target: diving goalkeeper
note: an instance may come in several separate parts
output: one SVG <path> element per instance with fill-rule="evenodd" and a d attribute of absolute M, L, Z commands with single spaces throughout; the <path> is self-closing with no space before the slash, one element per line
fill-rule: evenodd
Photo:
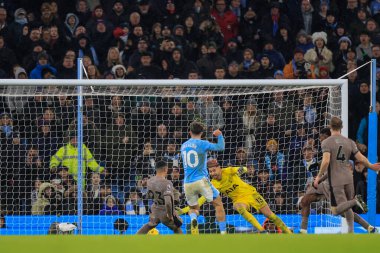
<path fill-rule="evenodd" d="M 232 199 L 234 209 L 256 228 L 260 231 L 264 231 L 264 229 L 256 219 L 249 211 L 251 206 L 252 207 L 259 211 L 285 233 L 292 233 L 282 220 L 272 212 L 263 197 L 258 193 L 254 187 L 244 182 L 240 177 L 243 174 L 247 171 L 247 167 L 228 167 L 222 169 L 216 159 L 210 159 L 207 163 L 208 170 L 212 179 L 211 184 L 222 193 L 225 194 Z M 190 207 L 186 207 L 180 210 L 180 213 L 187 213 Z M 205 201 L 204 197 L 201 197 L 198 201 L 201 206 Z"/>

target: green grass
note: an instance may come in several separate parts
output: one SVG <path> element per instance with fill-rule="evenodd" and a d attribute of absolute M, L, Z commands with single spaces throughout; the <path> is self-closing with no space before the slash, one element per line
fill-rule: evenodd
<path fill-rule="evenodd" d="M 43 253 L 47 252 L 52 253 L 84 253 L 88 252 L 93 253 L 138 253 L 143 252 L 154 253 L 169 252 L 186 253 L 221 252 L 236 253 L 254 252 L 263 253 L 269 252 L 288 253 L 294 253 L 298 252 L 307 253 L 325 253 L 323 252 L 344 253 L 353 252 L 357 253 L 368 252 L 378 252 L 380 243 L 380 234 L 369 235 L 365 234 L 361 235 L 282 235 L 248 234 L 243 235 L 206 235 L 192 236 L 188 235 L 178 236 L 68 236 L 61 235 L 57 236 L 0 236 L 0 253 L 24 252 L 31 253 Z"/>

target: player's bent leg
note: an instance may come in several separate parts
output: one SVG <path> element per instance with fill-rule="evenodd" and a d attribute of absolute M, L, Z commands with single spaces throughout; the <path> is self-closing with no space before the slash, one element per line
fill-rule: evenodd
<path fill-rule="evenodd" d="M 279 228 L 285 233 L 292 233 L 290 230 L 280 218 L 271 211 L 268 205 L 265 206 L 259 210 L 264 216 L 265 216 Z"/>
<path fill-rule="evenodd" d="M 310 204 L 314 202 L 318 201 L 319 198 L 317 194 L 306 194 L 302 199 L 300 204 L 302 209 L 301 210 L 302 220 L 301 224 L 301 228 L 300 233 L 307 233 L 308 221 L 308 220 L 310 213 Z"/>
<path fill-rule="evenodd" d="M 221 234 L 225 234 L 226 232 L 226 217 L 225 212 L 222 201 L 220 196 L 218 196 L 212 201 L 213 207 L 214 205 L 216 215 L 216 219 L 218 223 Z"/>
<path fill-rule="evenodd" d="M 148 223 L 144 225 L 137 231 L 136 235 L 137 234 L 146 234 L 152 229 L 156 227 L 157 226 L 153 226 Z"/>
<path fill-rule="evenodd" d="M 254 216 L 246 209 L 248 209 L 248 205 L 244 203 L 234 203 L 233 207 L 240 215 L 257 229 L 260 231 L 264 231 L 264 229 Z"/>

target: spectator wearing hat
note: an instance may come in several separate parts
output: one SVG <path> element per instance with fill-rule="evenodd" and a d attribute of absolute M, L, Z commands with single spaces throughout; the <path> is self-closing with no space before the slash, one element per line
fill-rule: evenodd
<path fill-rule="evenodd" d="M 42 74 L 42 70 L 45 69 L 51 70 L 50 71 L 54 74 L 52 75 L 56 75 L 57 71 L 53 66 L 49 64 L 49 55 L 45 52 L 47 51 L 43 51 L 39 53 L 37 57 L 37 64 L 35 68 L 30 72 L 30 79 L 41 79 L 43 78 Z"/>
<path fill-rule="evenodd" d="M 65 22 L 64 23 L 65 29 L 65 33 L 67 37 L 70 41 L 74 39 L 75 31 L 75 30 L 79 24 L 79 18 L 73 13 L 68 13 L 66 16 Z"/>
<path fill-rule="evenodd" d="M 327 35 L 329 37 L 333 36 L 333 35 L 338 24 L 338 19 L 337 15 L 334 11 L 330 10 L 326 12 L 326 19 L 324 22 L 322 29 Z M 348 25 L 347 27 L 349 27 Z"/>
<path fill-rule="evenodd" d="M 257 12 L 259 11 L 259 8 L 255 8 L 255 6 L 251 6 L 251 5 L 246 7 L 244 11 L 245 11 L 239 23 L 239 34 L 241 37 L 242 41 L 246 47 L 250 48 L 256 51 L 260 49 L 260 38 L 261 40 L 259 33 L 260 30 L 259 15 Z"/>
<path fill-rule="evenodd" d="M 265 167 L 269 172 L 269 176 L 270 180 L 282 180 L 286 178 L 286 164 L 285 155 L 280 151 L 279 150 L 279 146 L 278 142 L 274 139 L 269 139 L 266 143 L 266 150 L 264 158 Z"/>
<path fill-rule="evenodd" d="M 149 46 L 149 39 L 144 36 L 140 38 L 139 39 L 137 42 L 137 50 L 134 51 L 130 57 L 128 61 L 128 67 L 132 68 L 133 70 L 138 68 L 141 64 L 140 60 L 141 56 L 143 53 L 148 52 Z"/>
<path fill-rule="evenodd" d="M 273 78 L 276 79 L 284 79 L 284 74 L 282 70 L 278 70 L 276 71 L 275 72 Z"/>
<path fill-rule="evenodd" d="M 216 67 L 216 66 L 220 66 L 225 68 L 227 67 L 227 63 L 224 57 L 217 53 L 217 46 L 215 42 L 214 41 L 210 41 L 207 45 L 207 54 L 196 62 L 197 66 L 200 72 L 203 79 L 213 79 Z"/>
<path fill-rule="evenodd" d="M 305 53 L 304 57 L 305 61 L 310 63 L 315 66 L 314 70 L 316 74 L 317 75 L 318 75 L 320 66 L 324 66 L 327 67 L 329 72 L 333 72 L 334 70 L 334 65 L 332 61 L 333 57 L 333 53 L 327 48 L 327 34 L 324 32 L 315 32 L 317 33 L 313 33 L 312 38 L 314 46 L 315 44 L 314 48 L 310 49 Z"/>
<path fill-rule="evenodd" d="M 99 62 L 103 62 L 106 58 L 106 57 L 108 50 L 109 45 L 113 44 L 113 39 L 112 28 L 108 27 L 104 21 L 105 20 L 98 20 L 96 24 L 95 30 L 91 33 L 90 40 L 91 38 L 91 43 L 95 49 L 99 60 Z"/>
<path fill-rule="evenodd" d="M 113 27 L 116 27 L 120 25 L 120 24 L 128 21 L 128 17 L 127 12 L 124 5 L 126 1 L 116 0 L 117 1 L 113 1 L 113 3 L 112 10 L 108 11 L 107 12 L 107 19 L 112 23 Z"/>
<path fill-rule="evenodd" d="M 262 79 L 268 79 L 268 78 L 272 79 L 274 75 L 275 69 L 273 64 L 270 59 L 269 55 L 265 54 L 262 54 L 260 58 L 260 67 L 258 70 L 257 78 Z"/>
<path fill-rule="evenodd" d="M 114 75 L 115 79 L 127 79 L 127 71 L 125 67 L 123 65 L 119 64 L 114 66 L 113 65 L 111 72 Z"/>
<path fill-rule="evenodd" d="M 261 54 L 259 54 L 257 59 L 261 59 L 262 54 L 263 55 L 267 55 L 270 61 L 273 65 L 274 69 L 283 69 L 286 63 L 284 59 L 284 57 L 281 52 L 277 51 L 274 46 L 276 45 L 272 39 L 267 39 L 263 44 L 263 49 Z"/>
<path fill-rule="evenodd" d="M 190 70 L 196 68 L 196 64 L 186 59 L 181 48 L 177 47 L 173 49 L 171 57 L 168 63 L 168 67 L 167 72 L 169 77 L 174 78 L 186 79 Z"/>
<path fill-rule="evenodd" d="M 296 46 L 295 48 L 301 49 L 303 53 L 307 52 L 310 49 L 314 47 L 313 43 L 312 42 L 311 36 L 308 35 L 302 30 L 298 32 L 296 38 Z M 293 54 L 294 52 L 295 51 L 291 52 L 291 58 L 293 58 L 294 54 Z"/>
<path fill-rule="evenodd" d="M 93 45 L 92 45 L 88 36 L 84 34 L 80 34 L 77 38 L 76 48 L 77 50 L 76 54 L 77 54 L 79 58 L 84 58 L 82 57 L 86 55 L 89 56 L 94 64 L 94 65 L 99 66 L 99 60 L 95 49 Z"/>
<path fill-rule="evenodd" d="M 224 53 L 227 48 L 228 41 L 232 38 L 236 37 L 238 34 L 238 27 L 239 25 L 237 17 L 233 12 L 229 9 L 225 0 L 216 0 L 215 5 L 211 11 L 211 15 L 215 18 L 216 22 L 219 26 L 223 35 L 224 39 Z"/>
<path fill-rule="evenodd" d="M 28 20 L 26 16 L 26 10 L 23 8 L 18 8 L 14 13 L 14 21 L 8 25 L 8 32 L 6 36 L 8 46 L 12 49 L 16 49 L 16 47 L 21 39 L 21 38 L 23 34 L 23 28 L 28 24 Z"/>
<path fill-rule="evenodd" d="M 178 24 L 173 27 L 172 32 L 173 39 L 176 40 L 177 43 L 176 43 L 178 47 L 180 47 L 183 52 L 187 55 L 188 54 L 189 46 L 190 46 L 184 35 L 185 28 L 183 25 L 179 24 Z"/>
<path fill-rule="evenodd" d="M 234 38 L 232 38 L 228 41 L 225 56 L 225 57 L 228 63 L 235 61 L 239 63 L 243 61 L 243 52 L 239 47 L 239 43 L 238 39 Z"/>
<path fill-rule="evenodd" d="M 311 64 L 304 59 L 304 53 L 302 49 L 296 48 L 294 51 L 294 55 L 293 60 L 288 63 L 284 68 L 283 73 L 284 71 L 284 77 L 287 79 L 315 79 L 314 65 Z"/>
<path fill-rule="evenodd" d="M 152 62 L 153 58 L 152 53 L 147 51 L 148 52 L 142 52 L 140 56 L 140 66 L 134 71 L 134 75 L 139 79 L 162 79 L 166 77 L 166 75 L 161 68 Z"/>
<path fill-rule="evenodd" d="M 245 78 L 250 79 L 257 78 L 258 71 L 260 67 L 260 63 L 254 59 L 254 53 L 252 49 L 247 48 L 247 49 L 244 50 L 243 55 L 243 62 L 239 64 L 239 71 L 241 75 Z"/>
<path fill-rule="evenodd" d="M 227 71 L 225 78 L 226 79 L 242 79 L 242 77 L 239 72 L 239 65 L 236 61 L 232 61 L 228 66 Z"/>

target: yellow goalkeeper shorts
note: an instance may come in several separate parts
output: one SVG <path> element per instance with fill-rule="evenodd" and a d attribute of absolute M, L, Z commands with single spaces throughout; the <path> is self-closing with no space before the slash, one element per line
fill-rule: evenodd
<path fill-rule="evenodd" d="M 267 203 L 263 197 L 256 191 L 254 191 L 253 194 L 245 196 L 243 196 L 235 200 L 234 203 L 243 203 L 248 207 L 252 207 L 257 210 L 259 210 L 267 205 Z"/>

